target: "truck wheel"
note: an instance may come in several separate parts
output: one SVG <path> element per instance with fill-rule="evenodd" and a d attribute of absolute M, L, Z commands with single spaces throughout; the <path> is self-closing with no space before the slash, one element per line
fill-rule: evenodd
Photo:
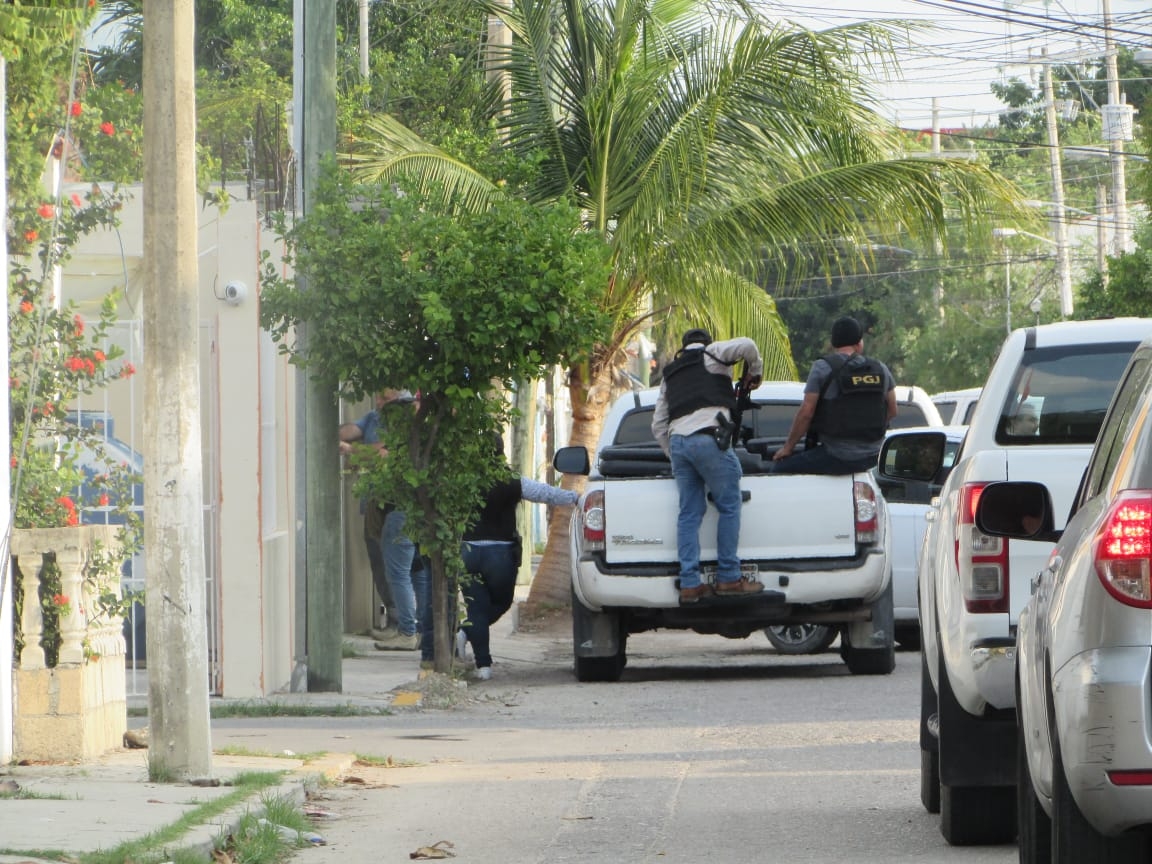
<path fill-rule="evenodd" d="M 888 675 L 895 669 L 895 655 L 893 591 L 890 579 L 887 589 L 871 606 L 871 620 L 846 624 L 842 629 L 840 655 L 853 675 Z"/>
<path fill-rule="evenodd" d="M 791 624 L 766 627 L 763 632 L 779 654 L 790 655 L 814 654 L 825 651 L 835 640 L 838 634 L 838 628 L 812 624 Z"/>
<path fill-rule="evenodd" d="M 940 785 L 940 831 L 949 844 L 956 846 L 1000 844 L 1012 842 L 1016 834 L 1016 813 L 1015 788 L 1011 785 L 950 785 L 943 781 Z M 938 704 L 938 738 L 941 753 L 946 753 L 949 746 L 955 751 L 955 741 L 964 741 L 968 751 L 982 743 L 975 730 L 962 728 L 958 721 L 947 719 L 960 716 L 963 709 L 956 703 L 941 656 L 940 661 Z M 943 761 L 941 754 L 940 771 L 943 777 L 949 776 Z M 954 728 L 949 725 L 951 721 L 959 724 Z M 948 746 L 945 740 L 954 742 Z"/>
<path fill-rule="evenodd" d="M 1017 723 L 1017 773 L 1016 800 L 1018 827 L 1017 837 L 1020 864 L 1049 864 L 1051 860 L 1051 820 L 1038 800 L 1033 784 L 1028 763 L 1025 737 L 1022 726 Z M 1019 685 L 1017 681 L 1017 705 L 1020 706 Z"/>
<path fill-rule="evenodd" d="M 963 787 L 942 785 L 940 794 L 941 802 L 941 833 L 950 845 L 959 846 L 998 844 L 1011 842 L 1015 833 L 1015 792 L 1013 787 Z"/>
<path fill-rule="evenodd" d="M 1111 837 L 1100 834 L 1083 815 L 1070 790 L 1063 767 L 1058 735 L 1053 731 L 1053 761 L 1052 864 L 1070 864 L 1074 862 L 1106 862 L 1110 864 L 1138 864 L 1149 861 L 1149 839 L 1141 835 L 1128 835 Z"/>
<path fill-rule="evenodd" d="M 920 747 L 921 760 L 920 793 L 921 801 L 927 812 L 935 814 L 940 812 L 940 783 L 938 743 L 934 734 L 930 730 L 929 719 L 937 716 L 937 696 L 932 684 L 926 661 L 922 654 L 921 671 L 921 714 Z"/>
<path fill-rule="evenodd" d="M 614 682 L 619 680 L 626 663 L 626 648 L 627 634 L 619 612 L 595 612 L 588 609 L 580 602 L 573 591 L 572 603 L 574 669 L 579 682 Z"/>
<path fill-rule="evenodd" d="M 593 682 L 616 682 L 620 679 L 624 666 L 622 657 L 618 655 L 613 657 L 599 657 L 591 658 L 575 656 L 575 672 L 577 680 L 584 683 Z"/>

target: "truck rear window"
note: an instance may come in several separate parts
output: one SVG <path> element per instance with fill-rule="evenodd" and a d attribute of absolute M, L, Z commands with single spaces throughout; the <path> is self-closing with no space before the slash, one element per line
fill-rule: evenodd
<path fill-rule="evenodd" d="M 1119 379 L 1137 343 L 1133 342 L 1074 346 L 1057 346 L 1026 351 L 1007 399 L 1002 407 L 996 430 L 996 443 L 1007 445 L 1090 444 L 1094 442 Z"/>

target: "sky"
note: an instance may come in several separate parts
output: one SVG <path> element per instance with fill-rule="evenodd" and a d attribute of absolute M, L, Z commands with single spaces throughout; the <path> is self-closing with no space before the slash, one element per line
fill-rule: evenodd
<path fill-rule="evenodd" d="M 1104 45 L 1103 0 L 942 0 L 827 0 L 819 4 L 761 0 L 764 9 L 808 28 L 822 29 L 862 20 L 915 20 L 931 25 L 931 29 L 912 35 L 917 47 L 901 54 L 902 80 L 878 85 L 882 114 L 908 129 L 930 129 L 933 97 L 937 98 L 941 128 L 992 124 L 1004 106 L 991 94 L 990 83 L 1015 78 L 1039 82 L 1039 67 L 1026 61 L 1046 49 L 1049 56 L 1061 56 L 1066 52 L 1103 55 Z M 1147 0 L 1109 0 L 1115 44 L 1130 48 L 1152 47 L 1152 13 Z"/>

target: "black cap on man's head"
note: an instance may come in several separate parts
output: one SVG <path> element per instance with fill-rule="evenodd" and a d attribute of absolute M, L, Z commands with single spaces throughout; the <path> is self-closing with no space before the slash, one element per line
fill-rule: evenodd
<path fill-rule="evenodd" d="M 833 324 L 831 331 L 831 345 L 835 348 L 854 346 L 862 340 L 863 332 L 861 325 L 855 318 L 848 316 L 839 317 Z"/>
<path fill-rule="evenodd" d="M 710 344 L 713 340 L 711 335 L 707 330 L 699 328 L 689 329 L 683 336 L 682 341 L 682 347 L 686 347 L 691 344 L 697 343 Z"/>

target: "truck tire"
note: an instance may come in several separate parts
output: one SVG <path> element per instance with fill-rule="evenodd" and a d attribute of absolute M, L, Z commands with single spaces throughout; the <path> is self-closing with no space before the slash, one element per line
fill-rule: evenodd
<path fill-rule="evenodd" d="M 831 646 L 839 633 L 838 629 L 824 625 L 806 624 L 774 625 L 764 628 L 764 633 L 777 652 L 784 655 L 797 655 L 821 653 Z"/>
<path fill-rule="evenodd" d="M 842 628 L 840 655 L 853 675 L 890 675 L 895 667 L 895 650 L 893 592 L 892 584 L 889 578 L 888 587 L 872 605 L 870 621 L 848 623 Z"/>
<path fill-rule="evenodd" d="M 938 742 L 930 727 L 930 720 L 937 717 L 937 696 L 932 684 L 926 660 L 922 654 L 921 663 L 921 718 L 920 741 L 920 797 L 923 805 L 928 813 L 936 814 L 940 813 L 940 783 Z"/>
<path fill-rule="evenodd" d="M 938 734 L 941 781 L 940 788 L 940 830 L 947 842 L 955 846 L 1000 844 L 1012 842 L 1016 834 L 1016 806 L 1014 785 L 971 785 L 949 784 L 946 779 L 949 775 L 944 760 L 949 747 L 955 748 L 960 741 L 969 752 L 990 743 L 979 738 L 983 721 L 973 718 L 964 723 L 958 719 L 969 717 L 954 699 L 941 654 L 938 681 Z M 1009 762 L 1014 777 L 1015 760 Z"/>
<path fill-rule="evenodd" d="M 627 633 L 623 627 L 619 612 L 596 612 L 589 610 L 572 594 L 574 671 L 579 682 L 615 682 L 619 680 L 626 664 L 626 649 Z"/>

